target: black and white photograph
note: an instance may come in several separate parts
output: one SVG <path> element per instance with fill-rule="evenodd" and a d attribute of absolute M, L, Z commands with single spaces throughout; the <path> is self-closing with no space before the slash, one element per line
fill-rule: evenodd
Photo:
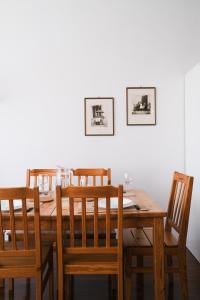
<path fill-rule="evenodd" d="M 84 101 L 85 101 L 84 105 L 85 109 L 85 136 L 89 135 L 93 136 L 100 135 L 106 136 L 104 135 L 114 135 L 114 98 L 85 98 Z"/>
<path fill-rule="evenodd" d="M 126 90 L 126 95 L 127 117 L 127 125 L 156 125 L 156 88 L 154 87 L 127 87 Z"/>

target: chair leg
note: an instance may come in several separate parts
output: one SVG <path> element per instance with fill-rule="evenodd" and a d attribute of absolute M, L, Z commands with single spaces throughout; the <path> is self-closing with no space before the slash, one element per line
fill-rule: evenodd
<path fill-rule="evenodd" d="M 128 273 L 125 273 L 125 299 L 127 300 L 131 300 L 132 292 L 131 294 L 132 284 L 132 274 L 130 273 L 126 274 Z"/>
<path fill-rule="evenodd" d="M 173 265 L 173 259 L 171 255 L 167 255 L 167 266 L 170 267 Z M 169 272 L 168 275 L 169 284 L 173 285 L 173 273 L 171 272 Z"/>
<path fill-rule="evenodd" d="M 14 279 L 13 278 L 9 278 L 8 280 L 9 292 L 10 293 L 14 293 Z"/>
<path fill-rule="evenodd" d="M 174 299 L 174 285 L 169 283 L 168 286 L 167 295 L 169 295 L 165 298 L 169 300 Z"/>
<path fill-rule="evenodd" d="M 118 275 L 118 298 L 116 299 L 120 300 L 123 300 L 123 272 L 119 272 Z"/>
<path fill-rule="evenodd" d="M 173 272 L 169 272 L 166 274 L 165 272 L 165 276 L 169 277 L 168 278 L 168 286 L 167 295 L 168 293 L 167 299 L 169 300 L 173 299 L 174 291 L 174 277 Z M 167 255 L 166 258 L 167 269 L 168 268 L 169 268 L 173 266 L 173 257 L 171 255 Z M 166 283 L 166 280 L 165 281 Z"/>
<path fill-rule="evenodd" d="M 27 278 L 26 281 L 26 293 L 25 300 L 29 300 L 31 298 L 30 283 L 30 278 Z"/>
<path fill-rule="evenodd" d="M 14 300 L 14 293 L 10 293 L 9 295 L 8 293 L 8 297 L 7 299 L 5 294 L 4 296 L 5 298 L 2 299 Z"/>
<path fill-rule="evenodd" d="M 57 288 L 58 300 L 63 300 L 64 298 L 64 281 L 63 283 L 64 279 L 63 272 L 62 268 L 58 266 L 57 269 Z"/>
<path fill-rule="evenodd" d="M 54 299 L 54 280 L 53 275 L 54 277 L 53 270 L 53 252 L 50 258 L 49 266 L 50 270 L 49 281 L 49 299 L 52 300 Z"/>
<path fill-rule="evenodd" d="M 109 299 L 114 299 L 116 298 L 115 294 L 116 296 L 116 276 L 114 275 L 108 275 L 108 287 Z"/>
<path fill-rule="evenodd" d="M 8 294 L 5 287 L 6 286 L 0 288 L 0 299 L 7 299 L 8 297 L 8 299 L 12 296 L 10 295 L 6 295 Z M 4 282 L 4 279 L 3 280 Z M 5 282 L 4 283 L 5 285 Z"/>
<path fill-rule="evenodd" d="M 65 298 L 68 300 L 73 300 L 73 292 L 74 276 L 72 275 L 66 275 L 64 279 L 65 279 L 65 285 L 64 283 L 65 289 L 64 288 L 65 293 L 63 294 L 65 294 Z"/>
<path fill-rule="evenodd" d="M 36 300 L 42 300 L 42 276 L 41 271 L 39 271 L 36 276 Z"/>
<path fill-rule="evenodd" d="M 108 289 L 109 299 L 111 300 L 112 298 L 112 286 L 111 279 L 111 275 L 108 275 Z"/>
<path fill-rule="evenodd" d="M 125 268 L 124 266 L 125 272 L 125 299 L 127 300 L 131 300 L 132 292 L 131 294 L 132 288 L 132 269 L 131 271 L 132 265 L 132 258 L 131 254 L 127 253 L 125 255 Z"/>
<path fill-rule="evenodd" d="M 70 278 L 70 300 L 73 300 L 74 298 L 74 275 L 71 275 Z"/>
<path fill-rule="evenodd" d="M 137 295 L 137 299 L 143 299 L 144 297 L 144 274 L 142 273 L 137 273 L 136 276 L 136 283 Z M 143 267 L 143 256 L 139 255 L 137 257 L 137 267 Z"/>
<path fill-rule="evenodd" d="M 179 254 L 179 260 L 180 272 L 180 276 L 181 290 L 182 300 L 188 300 L 188 291 L 187 274 L 187 270 L 186 257 L 186 253 L 181 253 L 183 254 Z"/>
<path fill-rule="evenodd" d="M 1 278 L 0 281 L 0 288 L 3 288 L 4 286 L 4 279 Z"/>

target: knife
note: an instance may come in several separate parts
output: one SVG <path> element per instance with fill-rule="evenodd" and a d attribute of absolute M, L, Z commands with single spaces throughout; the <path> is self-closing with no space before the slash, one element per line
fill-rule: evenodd
<path fill-rule="evenodd" d="M 150 210 L 145 207 L 143 207 L 137 204 L 134 205 L 134 206 L 137 210 L 142 211 L 147 211 Z"/>

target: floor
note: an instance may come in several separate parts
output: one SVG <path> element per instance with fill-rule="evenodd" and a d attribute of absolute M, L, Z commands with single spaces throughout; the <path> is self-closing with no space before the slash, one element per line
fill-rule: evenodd
<path fill-rule="evenodd" d="M 106 276 L 91 276 L 81 276 L 75 278 L 74 287 L 74 300 L 109 300 L 108 291 L 108 281 Z M 189 296 L 189 300 L 200 300 L 200 265 L 188 250 L 187 256 L 188 266 L 188 274 Z M 34 281 L 31 281 L 30 290 L 28 295 L 26 292 L 26 284 L 25 280 L 15 280 L 15 289 L 14 296 L 10 295 L 10 297 L 7 292 L 7 288 L 4 290 L 6 291 L 0 290 L 0 299 L 7 300 L 7 299 L 24 300 L 35 299 L 34 292 Z M 153 300 L 154 297 L 153 292 L 153 276 L 148 273 L 145 277 L 145 281 L 143 295 L 144 297 L 140 296 L 137 299 L 149 300 Z M 180 290 L 179 281 L 177 276 L 175 276 L 174 281 L 174 286 L 173 290 L 167 287 L 168 300 L 180 300 Z M 44 299 L 47 300 L 49 299 L 48 294 L 48 288 L 47 288 L 44 295 Z M 136 292 L 133 289 L 133 298 L 136 299 Z M 133 280 L 134 283 L 134 277 Z"/>

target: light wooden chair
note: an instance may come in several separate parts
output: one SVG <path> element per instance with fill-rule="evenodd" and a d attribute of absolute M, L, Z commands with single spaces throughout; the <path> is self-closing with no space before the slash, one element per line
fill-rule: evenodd
<path fill-rule="evenodd" d="M 39 210 L 40 212 L 38 189 L 36 188 L 32 189 L 26 188 L 1 188 L 0 191 L 0 278 L 4 279 L 8 278 L 13 288 L 13 280 L 10 278 L 35 278 L 36 282 L 36 299 L 38 300 L 42 299 L 42 295 L 49 278 L 49 298 L 53 300 L 53 251 L 51 243 L 41 243 L 40 218 Z M 34 199 L 34 213 L 27 213 L 27 199 Z M 14 200 L 21 199 L 22 209 L 18 211 L 14 209 Z M 23 240 L 18 241 L 16 235 L 16 230 L 23 231 Z M 7 211 L 3 210 L 2 204 L 2 200 L 7 200 L 9 204 Z M 9 230 L 11 239 L 9 241 L 5 241 L 5 232 Z M 29 223 L 29 217 L 34 223 L 33 228 Z M 33 237 L 33 231 L 34 233 L 34 240 Z M 31 232 L 29 237 L 30 230 Z"/>
<path fill-rule="evenodd" d="M 110 168 L 104 169 L 106 168 L 88 168 L 86 169 L 80 168 L 76 169 L 71 169 L 70 184 L 70 185 L 77 186 L 96 186 L 111 185 L 111 170 Z M 116 231 L 112 231 L 114 232 L 111 232 L 111 238 L 115 239 L 116 235 Z M 100 238 L 105 238 L 105 236 L 102 232 L 98 234 Z M 89 237 L 93 234 L 90 232 L 88 232 L 86 237 Z M 78 237 L 78 233 L 76 232 L 77 237 Z"/>
<path fill-rule="evenodd" d="M 93 185 L 98 184 L 103 185 L 105 182 L 106 186 L 111 184 L 111 170 L 109 169 L 97 168 L 99 169 L 71 169 L 70 184 L 71 186 L 72 182 L 76 185 L 80 185 L 83 179 L 85 181 L 85 185 L 88 185 L 92 178 Z M 51 192 L 56 185 L 56 177 L 57 169 L 27 169 L 26 176 L 26 186 L 29 187 L 35 187 L 39 185 L 39 179 L 44 185 L 45 177 L 47 177 L 48 189 Z M 42 240 L 46 240 L 55 241 L 56 239 L 56 232 L 52 231 L 51 232 L 47 231 L 43 231 L 42 234 Z M 80 238 L 81 234 L 77 231 L 75 236 Z M 115 238 L 115 232 L 113 232 L 111 237 Z M 21 239 L 20 234 L 18 234 L 18 239 Z M 56 248 L 56 244 L 54 242 L 54 249 Z M 100 237 L 102 237 L 102 233 L 101 232 Z"/>
<path fill-rule="evenodd" d="M 71 169 L 70 184 L 71 185 L 76 185 L 80 186 L 83 182 L 85 186 L 90 185 L 96 186 L 97 185 L 101 186 L 104 185 L 110 185 L 111 183 L 111 169 L 97 168 L 95 169 Z M 48 181 L 48 188 L 51 192 L 55 183 L 56 174 L 57 170 L 55 169 L 27 169 L 26 176 L 26 186 L 29 187 L 34 187 L 38 186 L 39 182 L 39 176 L 41 176 L 41 180 L 44 182 L 45 177 L 47 177 Z"/>
<path fill-rule="evenodd" d="M 37 185 L 40 189 L 39 184 L 41 183 L 44 185 L 46 179 L 47 191 L 47 195 L 49 191 L 50 192 L 54 192 L 52 191 L 55 190 L 56 184 L 56 179 L 57 169 L 27 169 L 26 176 L 26 187 L 32 188 L 33 187 L 37 187 Z M 45 241 L 51 241 L 55 242 L 53 244 L 54 251 L 56 247 L 56 242 L 55 244 L 56 238 L 56 231 L 49 231 L 43 230 L 42 233 L 42 240 Z M 17 239 L 22 239 L 18 231 Z M 46 196 L 44 197 L 49 197 L 47 196 Z"/>
<path fill-rule="evenodd" d="M 95 186 L 111 185 L 111 169 L 97 168 L 95 169 L 72 169 L 71 184 L 81 186 L 81 185 L 86 186 L 90 185 Z"/>
<path fill-rule="evenodd" d="M 58 274 L 58 299 L 60 300 L 64 299 L 64 275 L 97 274 L 106 274 L 117 275 L 118 279 L 118 300 L 123 300 L 123 256 L 122 243 L 123 233 L 122 229 L 123 207 L 123 188 L 121 185 L 119 188 L 111 186 L 95 187 L 72 187 L 62 188 L 57 186 L 56 190 L 57 208 L 57 242 Z M 118 234 L 118 239 L 114 242 L 110 237 L 111 230 L 117 226 L 112 223 L 110 205 L 110 197 L 118 197 L 118 210 L 114 213 L 118 213 L 118 220 L 117 224 Z M 62 197 L 69 197 L 69 215 L 65 216 L 69 221 L 69 234 L 66 235 L 66 227 L 63 231 L 63 224 Z M 98 204 L 98 198 L 106 198 L 106 205 L 105 214 L 99 213 Z M 105 231 L 105 239 L 99 239 L 98 231 L 103 224 Z M 88 197 L 93 205 L 93 213 L 87 214 Z M 79 203 L 80 211 L 78 214 L 74 211 L 77 205 L 75 198 L 80 198 L 81 202 Z M 76 239 L 75 232 L 77 228 L 82 232 L 82 239 Z M 89 241 L 87 237 L 87 230 L 93 230 L 93 236 Z"/>
<path fill-rule="evenodd" d="M 51 191 L 55 185 L 56 171 L 58 170 L 54 169 L 27 169 L 26 176 L 26 186 L 29 187 L 37 187 L 39 183 L 39 176 L 41 176 L 41 179 L 44 185 L 44 182 L 46 176 L 48 181 L 47 183 L 48 185 L 48 190 Z"/>
<path fill-rule="evenodd" d="M 168 207 L 168 211 L 165 225 L 164 236 L 164 248 L 166 260 L 165 271 L 168 274 L 170 283 L 173 283 L 173 273 L 179 273 L 180 277 L 182 299 L 188 299 L 187 274 L 186 265 L 186 242 L 190 208 L 193 184 L 193 177 L 188 176 L 177 172 L 175 172 L 173 178 L 172 186 L 170 196 Z M 145 267 L 143 259 L 146 256 L 152 256 L 153 252 L 152 248 L 153 242 L 153 233 L 151 228 L 135 228 L 126 230 L 126 240 L 124 237 L 125 251 L 125 264 L 126 288 L 125 286 L 127 300 L 131 299 L 131 277 L 133 272 L 139 275 L 139 281 L 143 286 L 143 277 L 141 277 L 141 273 L 153 272 L 153 267 Z M 134 255 L 136 258 L 136 266 L 132 267 L 132 259 Z M 174 257 L 176 257 L 178 264 L 174 264 Z"/>

